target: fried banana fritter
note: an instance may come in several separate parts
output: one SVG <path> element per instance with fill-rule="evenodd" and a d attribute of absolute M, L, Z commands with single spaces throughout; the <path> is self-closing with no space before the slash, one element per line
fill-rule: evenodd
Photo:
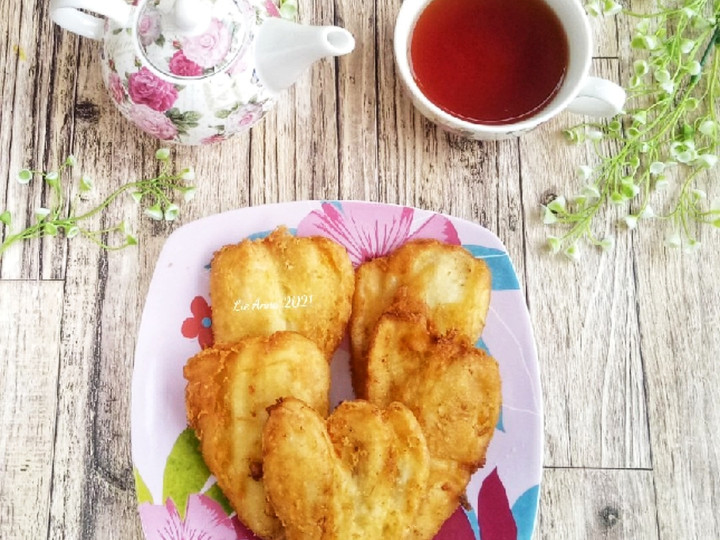
<path fill-rule="evenodd" d="M 302 401 L 293 398 L 284 400 L 272 408 L 263 434 L 264 480 L 268 496 L 278 516 L 285 526 L 288 540 L 349 540 L 388 539 L 399 540 L 420 538 L 413 532 L 413 525 L 423 511 L 422 504 L 426 493 L 429 470 L 429 454 L 423 434 L 413 414 L 401 403 L 392 403 L 382 410 L 362 400 L 343 402 L 326 421 Z"/>
<path fill-rule="evenodd" d="M 249 336 L 267 336 L 277 331 L 295 331 L 317 343 L 329 360 L 342 339 L 350 316 L 355 273 L 345 248 L 331 240 L 321 237 L 294 237 L 282 226 L 262 240 L 246 240 L 236 245 L 226 246 L 216 252 L 211 264 L 210 279 L 210 294 L 212 302 L 213 332 L 216 343 L 232 343 Z"/>
<path fill-rule="evenodd" d="M 486 452 L 499 418 L 501 403 L 501 383 L 497 362 L 483 351 L 474 347 L 467 338 L 454 333 L 440 335 L 428 319 L 425 305 L 403 298 L 382 315 L 373 334 L 367 356 L 367 391 L 370 402 L 381 408 L 392 402 L 402 402 L 413 412 L 421 426 L 431 455 L 430 490 L 416 525 L 419 537 L 432 536 L 457 507 L 472 474 L 484 464 Z"/>
<path fill-rule="evenodd" d="M 477 259 L 462 247 L 446 244 L 433 240 L 417 240 L 406 244 L 385 257 L 375 259 L 360 266 L 357 271 L 350 329 L 353 385 L 358 396 L 365 399 L 366 355 L 370 337 L 379 318 L 393 302 L 399 287 L 405 287 L 410 298 L 428 305 L 430 318 L 440 333 L 455 331 L 466 336 L 474 343 L 481 335 L 489 306 L 491 286 L 491 273 L 483 260 Z"/>
<path fill-rule="evenodd" d="M 261 337 L 247 338 L 234 345 L 218 345 L 204 350 L 189 360 L 184 369 L 184 375 L 187 380 L 186 395 L 187 416 L 199 439 L 202 455 L 209 469 L 216 477 L 220 487 L 236 511 L 240 520 L 263 539 L 283 538 L 282 526 L 267 501 L 263 478 L 262 447 L 262 431 L 268 416 L 267 408 L 279 399 L 292 396 L 302 399 L 320 415 L 327 415 L 329 404 L 330 369 L 324 354 L 313 342 L 297 333 L 279 331 L 268 338 Z"/>

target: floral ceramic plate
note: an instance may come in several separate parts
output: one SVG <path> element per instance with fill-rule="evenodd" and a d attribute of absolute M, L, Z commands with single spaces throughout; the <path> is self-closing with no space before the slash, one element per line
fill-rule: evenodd
<path fill-rule="evenodd" d="M 498 238 L 477 224 L 413 208 L 358 202 L 297 202 L 237 210 L 205 218 L 182 227 L 170 236 L 159 258 L 146 301 L 137 343 L 132 391 L 132 452 L 141 522 L 147 540 L 201 538 L 208 540 L 240 540 L 256 538 L 238 521 L 199 454 L 197 439 L 187 425 L 184 403 L 185 382 L 181 371 L 187 359 L 212 342 L 209 296 L 209 264 L 214 252 L 224 244 L 236 243 L 247 237 L 260 238 L 281 224 L 299 236 L 324 235 L 345 246 L 354 264 L 388 253 L 412 238 L 433 238 L 461 246 L 487 262 L 492 272 L 493 290 L 486 326 L 477 346 L 487 349 L 499 363 L 502 379 L 503 404 L 501 417 L 487 454 L 486 465 L 473 476 L 467 491 L 468 509 L 459 508 L 438 533 L 436 540 L 459 540 L 530 539 L 536 519 L 542 463 L 542 405 L 536 353 L 525 301 L 510 259 Z M 353 397 L 349 376 L 348 347 L 346 340 L 333 357 L 331 405 Z"/>

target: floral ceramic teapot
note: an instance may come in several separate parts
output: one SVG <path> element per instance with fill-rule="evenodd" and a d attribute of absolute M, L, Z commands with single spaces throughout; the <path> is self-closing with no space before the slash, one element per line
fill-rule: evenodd
<path fill-rule="evenodd" d="M 53 20 L 62 27 L 92 39 L 102 40 L 102 71 L 104 80 L 113 100 L 123 115 L 149 134 L 166 141 L 191 145 L 206 144 L 223 140 L 252 126 L 274 105 L 280 91 L 290 86 L 311 63 L 325 56 L 336 56 L 348 53 L 354 49 L 354 38 L 345 29 L 329 26 L 305 26 L 283 19 L 273 0 L 133 0 L 66 0 L 52 0 L 50 10 Z"/>

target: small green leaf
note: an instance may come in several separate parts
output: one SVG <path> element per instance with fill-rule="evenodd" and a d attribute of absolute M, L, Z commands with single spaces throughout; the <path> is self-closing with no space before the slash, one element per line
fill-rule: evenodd
<path fill-rule="evenodd" d="M 48 235 L 49 236 L 56 236 L 58 233 L 58 229 L 56 225 L 50 222 L 49 222 L 44 225 L 43 230 L 44 234 Z"/>
<path fill-rule="evenodd" d="M 589 166 L 585 165 L 580 165 L 576 170 L 577 177 L 581 180 L 588 180 L 592 176 L 593 172 L 593 168 Z"/>
<path fill-rule="evenodd" d="M 200 443 L 192 429 L 187 428 L 177 439 L 166 462 L 163 480 L 163 501 L 170 497 L 175 503 L 180 515 L 184 518 L 187 500 L 190 494 L 200 492 L 210 476 L 210 472 L 202 457 L 199 447 Z"/>
<path fill-rule="evenodd" d="M 549 225 L 553 224 L 557 222 L 557 216 L 550 208 L 545 206 L 543 209 L 543 222 L 545 225 Z"/>
<path fill-rule="evenodd" d="M 92 190 L 94 186 L 93 180 L 89 176 L 81 175 L 79 182 L 79 186 L 80 192 L 86 193 Z"/>
<path fill-rule="evenodd" d="M 558 196 L 552 201 L 547 205 L 549 210 L 553 211 L 552 212 L 560 214 L 565 213 L 566 209 L 566 200 L 564 196 Z"/>
<path fill-rule="evenodd" d="M 576 244 L 572 244 L 565 249 L 563 253 L 567 258 L 573 261 L 578 261 L 580 258 L 580 253 L 578 248 Z"/>
<path fill-rule="evenodd" d="M 618 205 L 623 203 L 627 200 L 622 194 L 617 192 L 613 192 L 610 197 L 611 204 L 612 203 Z"/>
<path fill-rule="evenodd" d="M 232 112 L 232 110 L 228 109 L 221 109 L 215 112 L 215 117 L 222 119 L 224 119 L 228 117 Z"/>
<path fill-rule="evenodd" d="M 179 208 L 176 204 L 172 203 L 173 204 L 168 205 L 164 212 L 164 217 L 165 221 L 174 221 L 178 217 L 179 213 Z"/>
<path fill-rule="evenodd" d="M 279 10 L 281 17 L 285 19 L 293 21 L 296 19 L 298 7 L 297 6 L 297 0 L 281 0 Z"/>
<path fill-rule="evenodd" d="M 195 172 L 193 168 L 192 167 L 188 167 L 183 169 L 180 173 L 180 178 L 183 180 L 187 181 L 191 181 L 195 180 Z"/>
<path fill-rule="evenodd" d="M 196 192 L 196 188 L 193 186 L 189 186 L 183 190 L 183 200 L 186 202 L 190 202 L 195 196 Z"/>
<path fill-rule="evenodd" d="M 161 208 L 159 203 L 158 203 L 146 209 L 144 213 L 149 217 L 154 220 L 159 221 L 164 219 L 164 214 Z"/>
<path fill-rule="evenodd" d="M 167 161 L 169 158 L 170 154 L 170 150 L 167 148 L 161 148 L 156 151 L 155 156 L 159 161 Z M 176 109 L 170 109 L 173 110 L 178 110 Z"/>
<path fill-rule="evenodd" d="M 601 15 L 602 9 L 599 2 L 594 1 L 586 3 L 585 8 L 586 12 L 592 17 L 598 17 Z"/>
<path fill-rule="evenodd" d="M 30 182 L 32 180 L 33 174 L 29 169 L 23 169 L 18 172 L 17 177 L 17 181 L 22 184 L 26 184 Z"/>
<path fill-rule="evenodd" d="M 600 192 L 598 188 L 595 184 L 588 184 L 583 187 L 582 193 L 585 197 L 592 199 L 596 199 L 600 198 Z"/>
<path fill-rule="evenodd" d="M 599 243 L 600 248 L 604 251 L 608 251 L 612 249 L 614 247 L 615 243 L 615 239 L 612 237 L 607 237 L 603 238 Z"/>
<path fill-rule="evenodd" d="M 635 60 L 633 64 L 633 69 L 636 76 L 641 77 L 649 72 L 649 67 L 648 63 L 644 60 L 640 59 L 641 60 Z"/>
<path fill-rule="evenodd" d="M 2 223 L 6 226 L 10 226 L 11 224 L 12 219 L 10 211 L 6 210 L 0 214 L 0 223 Z"/>
<path fill-rule="evenodd" d="M 550 248 L 551 253 L 555 254 L 559 252 L 561 248 L 561 242 L 559 238 L 555 236 L 548 236 L 547 239 L 547 243 L 549 250 Z"/>
<path fill-rule="evenodd" d="M 186 111 L 182 116 L 183 120 L 187 123 L 197 123 L 200 119 L 202 115 L 199 112 L 195 111 Z"/>

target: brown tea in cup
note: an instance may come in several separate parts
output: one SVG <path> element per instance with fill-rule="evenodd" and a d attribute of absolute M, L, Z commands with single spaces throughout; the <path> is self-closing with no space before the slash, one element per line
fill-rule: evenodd
<path fill-rule="evenodd" d="M 410 41 L 409 54 L 413 77 L 421 92 L 438 107 L 455 117 L 478 124 L 511 124 L 533 116 L 549 104 L 562 86 L 569 61 L 568 40 L 558 15 L 542 0 L 432 0 L 417 19 Z"/>

